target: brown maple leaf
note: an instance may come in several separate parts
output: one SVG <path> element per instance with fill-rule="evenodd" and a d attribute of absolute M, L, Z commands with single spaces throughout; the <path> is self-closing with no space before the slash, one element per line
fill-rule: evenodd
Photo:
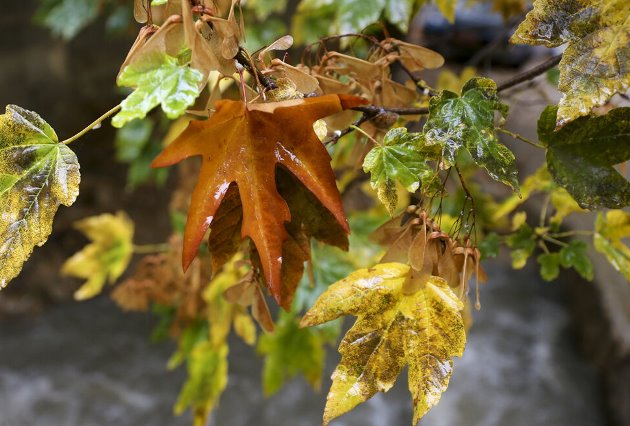
<path fill-rule="evenodd" d="M 291 300 L 283 296 L 281 271 L 283 243 L 289 238 L 284 223 L 292 221 L 288 205 L 276 189 L 276 168 L 279 164 L 296 177 L 332 214 L 345 232 L 349 230 L 327 151 L 315 134 L 312 125 L 318 119 L 367 102 L 361 98 L 343 95 L 327 95 L 319 97 L 263 104 L 251 104 L 244 106 L 242 102 L 223 100 L 217 102 L 214 114 L 206 121 L 192 121 L 184 132 L 153 161 L 152 167 L 166 167 L 192 156 L 203 156 L 203 161 L 198 181 L 192 196 L 184 237 L 183 264 L 185 270 L 195 257 L 203 236 L 212 222 L 232 182 L 237 184 L 243 212 L 241 236 L 251 238 L 259 254 L 265 280 L 272 294 L 281 306 L 288 308 Z"/>

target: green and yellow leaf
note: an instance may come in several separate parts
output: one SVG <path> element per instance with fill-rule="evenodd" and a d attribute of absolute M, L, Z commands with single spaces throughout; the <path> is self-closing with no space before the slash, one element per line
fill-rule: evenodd
<path fill-rule="evenodd" d="M 558 88 L 564 95 L 560 102 L 556 124 L 559 128 L 580 116 L 588 115 L 594 107 L 606 104 L 615 93 L 624 93 L 630 86 L 630 3 L 626 0 L 535 0 L 533 9 L 521 24 L 512 38 L 512 42 L 542 45 L 553 47 L 568 44 L 559 65 L 560 75 Z"/>
<path fill-rule="evenodd" d="M 208 416 L 217 404 L 227 384 L 228 378 L 228 336 L 231 329 L 248 344 L 253 345 L 256 341 L 256 332 L 255 325 L 243 306 L 225 300 L 225 291 L 240 282 L 247 273 L 247 268 L 242 261 L 242 256 L 236 254 L 212 279 L 203 292 L 203 299 L 206 304 L 206 318 L 187 327 L 180 337 L 178 350 L 169 361 L 169 367 L 173 368 L 185 361 L 187 365 L 188 377 L 180 393 L 175 409 L 178 414 L 190 407 L 193 413 L 195 426 L 207 425 Z"/>
<path fill-rule="evenodd" d="M 218 401 L 227 384 L 228 360 L 227 362 L 228 346 L 225 342 L 217 347 L 208 341 L 195 345 L 187 358 L 187 364 L 188 378 L 181 391 L 175 406 L 175 413 L 180 414 L 188 407 L 193 407 L 194 426 L 202 426 L 207 424 L 207 416 Z"/>
<path fill-rule="evenodd" d="M 62 274 L 88 280 L 73 294 L 76 300 L 84 300 L 98 295 L 102 290 L 106 282 L 113 284 L 127 268 L 133 254 L 133 244 L 134 224 L 123 211 L 115 214 L 104 214 L 83 219 L 75 224 L 76 228 L 92 241 L 80 251 L 76 253 L 65 262 L 61 270 Z"/>
<path fill-rule="evenodd" d="M 53 129 L 38 114 L 10 104 L 6 109 L 6 113 L 0 116 L 0 212 L 0 289 L 4 287 L 21 272 L 23 264 L 30 256 L 34 247 L 43 245 L 51 232 L 53 219 L 60 204 L 67 206 L 73 204 L 79 192 L 80 171 L 77 156 L 65 145 L 60 143 Z"/>
<path fill-rule="evenodd" d="M 421 182 L 429 182 L 436 174 L 426 162 L 431 159 L 435 159 L 435 155 L 430 157 L 421 149 L 424 145 L 424 135 L 420 133 L 408 133 L 406 128 L 398 127 L 388 131 L 381 144 L 377 145 L 366 155 L 363 165 L 364 171 L 371 174 L 371 187 L 378 190 L 379 199 L 385 204 L 392 216 L 398 200 L 394 183 L 398 182 L 403 185 L 408 192 L 413 193 L 420 187 Z"/>
<path fill-rule="evenodd" d="M 544 253 L 536 257 L 540 267 L 540 274 L 542 278 L 546 281 L 552 281 L 556 279 L 559 275 L 560 271 L 560 265 L 561 261 L 559 253 Z"/>
<path fill-rule="evenodd" d="M 506 238 L 507 245 L 511 248 L 512 266 L 515 269 L 522 269 L 526 264 L 528 259 L 532 254 L 536 247 L 536 236 L 533 229 L 526 223 L 523 223 L 517 230 Z"/>
<path fill-rule="evenodd" d="M 179 60 L 166 54 L 147 55 L 147 60 L 134 62 L 123 69 L 117 80 L 119 86 L 136 88 L 121 104 L 122 110 L 112 118 L 112 125 L 119 128 L 135 118 L 141 119 L 156 106 L 161 105 L 162 109 L 168 118 L 174 119 L 183 114 L 188 107 L 192 105 L 202 89 L 203 73 L 185 64 L 180 64 Z"/>
<path fill-rule="evenodd" d="M 431 276 L 423 280 L 414 276 L 409 265 L 397 263 L 386 263 L 367 269 L 361 269 L 329 287 L 302 319 L 301 326 L 312 326 L 333 320 L 343 315 L 357 315 L 357 320 L 344 338 L 339 348 L 342 358 L 333 375 L 333 383 L 329 392 L 324 417 L 324 425 L 372 397 L 377 392 L 390 390 L 405 364 L 409 364 L 409 386 L 414 402 L 414 425 L 436 403 L 448 385 L 453 366 L 452 357 L 462 355 L 466 339 L 462 314 L 463 304 L 442 278 Z M 405 291 L 410 280 L 418 280 L 419 291 L 408 295 Z"/>
<path fill-rule="evenodd" d="M 495 82 L 486 78 L 473 78 L 466 83 L 459 97 L 455 92 L 444 91 L 438 96 L 431 98 L 429 106 L 430 114 L 424 129 L 427 144 L 441 146 L 443 158 L 447 165 L 454 165 L 459 152 L 463 150 L 467 151 L 478 166 L 485 168 L 492 178 L 517 190 L 518 186 L 517 173 L 514 154 L 505 146 L 500 143 L 495 133 L 495 112 L 499 112 L 503 117 L 507 116 L 508 106 L 500 101 L 497 95 Z"/>

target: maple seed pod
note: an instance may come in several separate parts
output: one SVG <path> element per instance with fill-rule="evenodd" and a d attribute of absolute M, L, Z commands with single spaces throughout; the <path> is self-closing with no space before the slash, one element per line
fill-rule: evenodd
<path fill-rule="evenodd" d="M 395 124 L 399 117 L 400 116 L 396 113 L 385 111 L 378 113 L 372 120 L 372 122 L 378 129 L 389 129 Z"/>

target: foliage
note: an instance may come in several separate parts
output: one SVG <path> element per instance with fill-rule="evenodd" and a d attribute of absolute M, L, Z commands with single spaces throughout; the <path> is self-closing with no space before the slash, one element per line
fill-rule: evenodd
<path fill-rule="evenodd" d="M 408 133 L 406 127 L 392 128 L 383 138 L 382 143 L 374 147 L 365 157 L 363 165 L 363 171 L 371 173 L 371 182 L 372 188 L 377 189 L 379 198 L 385 205 L 393 216 L 398 198 L 395 192 L 394 182 L 402 184 L 407 191 L 412 193 L 419 189 L 421 183 L 425 186 L 430 186 L 435 177 L 435 172 L 427 165 L 427 160 L 434 160 L 438 157 L 434 149 L 427 147 L 422 134 L 416 133 Z"/>
<path fill-rule="evenodd" d="M 358 98 L 330 95 L 302 100 L 252 105 L 244 109 L 240 102 L 224 101 L 217 102 L 215 112 L 209 120 L 191 123 L 185 132 L 154 160 L 153 167 L 168 166 L 194 155 L 203 155 L 203 163 L 199 180 L 192 198 L 184 239 L 183 264 L 186 269 L 195 256 L 203 235 L 210 226 L 231 183 L 238 185 L 243 212 L 241 235 L 250 237 L 255 244 L 267 285 L 280 306 L 289 307 L 294 291 L 282 288 L 283 244 L 289 237 L 283 223 L 292 220 L 289 208 L 279 195 L 275 185 L 276 164 L 281 164 L 302 182 L 332 214 L 343 230 L 349 231 L 335 184 L 327 153 L 312 129 L 312 124 L 318 119 L 364 102 Z M 208 144 L 206 140 L 218 138 L 222 143 Z"/>
<path fill-rule="evenodd" d="M 80 31 L 96 19 L 99 11 L 99 0 L 44 0 L 41 5 L 35 16 L 37 22 L 49 28 L 53 33 L 66 39 L 70 39 L 77 35 Z"/>
<path fill-rule="evenodd" d="M 630 249 L 622 240 L 630 235 L 630 216 L 627 212 L 612 210 L 604 214 L 599 212 L 595 224 L 594 245 L 597 250 L 605 255 L 616 270 L 620 271 L 629 282 L 630 280 Z"/>
<path fill-rule="evenodd" d="M 150 168 L 150 163 L 160 151 L 160 145 L 153 141 L 154 134 L 160 129 L 154 129 L 157 127 L 151 119 L 146 118 L 144 119 L 135 119 L 129 122 L 117 131 L 114 143 L 116 151 L 116 160 L 120 162 L 128 164 L 127 183 L 127 189 L 131 191 L 143 184 L 148 183 L 154 183 L 158 185 L 163 185 L 168 177 L 168 171 L 164 169 L 157 170 Z"/>
<path fill-rule="evenodd" d="M 167 117 L 173 119 L 182 115 L 200 93 L 200 84 L 203 78 L 202 72 L 181 64 L 180 59 L 164 55 L 146 62 L 134 63 L 126 66 L 122 71 L 117 80 L 118 86 L 137 87 L 121 104 L 121 111 L 112 120 L 112 126 L 121 127 L 131 120 L 144 118 L 147 112 L 160 104 Z"/>
<path fill-rule="evenodd" d="M 539 139 L 547 146 L 547 166 L 555 181 L 569 192 L 582 208 L 592 209 L 601 207 L 620 208 L 630 204 L 630 184 L 613 166 L 624 162 L 630 159 L 630 147 L 619 143 L 630 133 L 630 108 L 617 108 L 602 116 L 590 116 L 577 119 L 556 132 L 555 128 L 557 107 L 547 107 L 543 112 L 538 124 Z"/>
<path fill-rule="evenodd" d="M 500 101 L 496 92 L 496 83 L 489 79 L 483 78 L 475 78 L 468 81 L 462 89 L 461 96 L 449 91 L 443 91 L 439 96 L 431 98 L 429 118 L 424 128 L 427 144 L 441 146 L 443 159 L 449 166 L 455 164 L 460 151 L 464 150 L 469 153 L 477 165 L 485 168 L 492 178 L 517 189 L 518 183 L 514 154 L 506 147 L 499 142 L 494 131 L 494 114 L 497 110 L 503 117 L 507 116 L 508 106 Z"/>
<path fill-rule="evenodd" d="M 558 89 L 564 94 L 558 106 L 557 126 L 561 127 L 580 116 L 588 115 L 593 107 L 605 105 L 616 92 L 624 93 L 630 86 L 630 69 L 626 66 L 630 60 L 630 8 L 626 0 L 535 0 L 534 10 L 528 14 L 526 19 L 518 28 L 512 40 L 519 43 L 540 44 L 550 47 L 568 44 L 559 66 L 560 74 Z"/>
<path fill-rule="evenodd" d="M 92 297 L 100 293 L 107 280 L 111 285 L 119 278 L 126 269 L 133 253 L 133 242 L 134 225 L 124 212 L 119 212 L 115 215 L 104 214 L 84 219 L 75 223 L 75 227 L 83 233 L 92 242 L 68 259 L 61 268 L 62 274 L 88 280 L 75 292 L 75 299 L 82 300 Z"/>
<path fill-rule="evenodd" d="M 300 328 L 295 314 L 282 312 L 276 326 L 275 333 L 261 336 L 257 348 L 258 353 L 266 357 L 262 375 L 263 391 L 266 395 L 272 395 L 280 389 L 287 378 L 292 378 L 298 373 L 303 374 L 305 378 L 315 389 L 319 389 L 321 382 L 321 373 L 324 367 L 325 355 L 325 349 L 324 344 L 331 339 L 319 330 L 312 328 Z M 332 334 L 332 341 L 336 340 L 336 334 Z"/>
<path fill-rule="evenodd" d="M 336 343 L 345 314 L 358 318 L 338 346 L 342 357 L 335 371 L 324 415 L 325 424 L 381 391 L 390 389 L 406 364 L 414 403 L 414 425 L 440 399 L 452 375 L 453 357 L 462 356 L 471 319 L 470 286 L 474 283 L 474 304 L 479 310 L 479 283 L 487 279 L 480 261 L 497 256 L 507 246 L 515 269 L 523 268 L 533 256 L 543 279 L 554 280 L 568 267 L 588 281 L 595 276 L 583 235 L 593 236 L 593 245 L 630 282 L 630 214 L 620 209 L 630 204 L 625 162 L 629 159 L 630 109 L 618 106 L 612 95 L 629 90 L 629 5 L 623 0 L 537 0 L 511 41 L 555 47 L 567 45 L 556 71 L 557 57 L 500 85 L 469 67 L 458 74 L 442 69 L 435 88 L 423 81 L 423 70 L 441 68 L 445 59 L 437 52 L 391 36 L 407 32 L 413 15 L 427 2 L 418 0 L 300 0 L 288 31 L 287 0 L 134 0 L 134 8 L 117 1 L 44 0 L 35 19 L 66 39 L 74 36 L 100 15 L 108 16 L 107 27 L 129 28 L 128 15 L 143 25 L 115 80 L 127 93 L 123 101 L 75 136 L 60 143 L 51 127 L 35 113 L 10 105 L 0 119 L 0 286 L 17 276 L 34 246 L 46 242 L 58 205 L 71 205 L 78 195 L 79 163 L 68 145 L 114 114 L 116 159 L 129 165 L 128 190 L 149 182 L 165 182 L 165 167 L 178 164 L 169 208 L 174 230 L 167 243 L 136 245 L 133 240 L 134 222 L 122 212 L 86 218 L 75 225 L 91 241 L 64 264 L 61 272 L 86 280 L 75 295 L 80 300 L 97 294 L 124 274 L 133 254 L 145 254 L 131 274 L 111 292 L 122 309 L 154 312 L 160 320 L 153 336 L 173 338 L 178 343 L 168 367 L 186 366 L 188 375 L 174 408 L 177 413 L 192 409 L 196 425 L 204 425 L 228 383 L 230 331 L 264 355 L 263 386 L 266 394 L 274 393 L 289 379 L 301 374 L 314 387 L 319 387 L 328 344 Z M 511 98 L 504 91 L 525 81 L 537 86 L 543 73 L 563 95 L 558 105 L 545 107 L 538 122 L 538 142 L 506 129 Z M 514 153 L 499 137 L 500 132 L 546 152 L 546 162 L 519 181 Z M 523 14 L 527 2 L 522 0 L 481 0 L 506 19 Z M 593 231 L 565 228 L 565 218 L 599 208 Z M 436 0 L 432 3 L 452 22 L 457 0 Z M 541 205 L 537 223 L 528 214 L 536 197 Z M 270 294 L 282 309 L 278 314 L 266 304 Z M 201 166 L 183 159 L 201 155 Z M 294 42 L 311 44 L 290 51 Z"/>
<path fill-rule="evenodd" d="M 414 399 L 414 425 L 436 403 L 448 384 L 452 368 L 451 356 L 462 356 L 465 343 L 464 325 L 460 312 L 464 306 L 443 278 L 431 277 L 420 283 L 422 289 L 410 294 L 404 293 L 407 281 L 420 280 L 420 276 L 415 278 L 409 265 L 394 263 L 384 263 L 371 268 L 359 270 L 331 286 L 315 303 L 302 320 L 303 325 L 315 325 L 349 314 L 357 316 L 357 321 L 344 338 L 339 348 L 342 358 L 333 375 L 333 381 L 324 414 L 324 424 L 344 413 L 373 396 L 376 392 L 389 390 L 405 364 L 409 364 L 409 387 Z"/>
<path fill-rule="evenodd" d="M 60 204 L 70 207 L 78 196 L 80 178 L 79 165 L 76 155 L 65 145 L 59 142 L 53 129 L 37 114 L 14 105 L 9 105 L 0 117 L 0 208 L 2 212 L 0 221 L 0 290 L 19 274 L 24 262 L 29 258 L 34 247 L 43 245 L 51 232 L 53 219 Z"/>

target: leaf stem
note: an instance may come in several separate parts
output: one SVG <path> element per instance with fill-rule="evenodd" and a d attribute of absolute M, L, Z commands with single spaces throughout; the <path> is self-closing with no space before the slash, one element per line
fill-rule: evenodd
<path fill-rule="evenodd" d="M 351 108 L 364 114 L 350 126 L 340 131 L 328 140 L 323 143 L 326 145 L 333 145 L 337 143 L 340 138 L 350 133 L 362 124 L 373 119 L 382 113 L 389 112 L 401 115 L 424 115 L 429 113 L 428 108 L 406 108 L 386 107 L 375 105 L 365 105 Z"/>
<path fill-rule="evenodd" d="M 516 133 L 515 133 L 503 128 L 497 127 L 496 130 L 503 133 L 508 135 L 515 139 L 522 141 L 526 143 L 539 149 L 547 149 L 542 144 L 532 141 Z"/>
<path fill-rule="evenodd" d="M 172 247 L 167 243 L 162 243 L 158 244 L 133 245 L 133 253 L 138 254 L 144 254 L 161 253 L 168 252 Z"/>
<path fill-rule="evenodd" d="M 562 247 L 566 247 L 569 245 L 568 244 L 564 242 L 550 236 L 546 234 L 543 234 L 541 237 L 542 239 L 555 244 Z"/>
<path fill-rule="evenodd" d="M 96 127 L 103 121 L 115 113 L 121 108 L 121 104 L 119 104 L 114 107 L 105 113 L 93 122 L 88 126 L 73 136 L 61 142 L 63 144 L 67 145 L 73 142 L 92 130 Z"/>
<path fill-rule="evenodd" d="M 346 128 L 340 131 L 336 131 L 334 136 L 328 140 L 323 143 L 326 145 L 330 145 L 330 146 L 334 145 L 338 142 L 340 138 L 350 133 L 365 122 L 370 120 L 372 117 L 364 113 L 360 118 L 356 120 L 353 124 Z"/>
<path fill-rule="evenodd" d="M 554 238 L 563 238 L 578 235 L 592 236 L 595 232 L 588 230 L 574 230 L 572 231 L 568 231 L 557 233 L 550 233 L 549 235 Z"/>
<path fill-rule="evenodd" d="M 545 224 L 547 216 L 547 214 L 551 201 L 551 194 L 547 194 L 544 199 L 543 204 L 540 211 L 539 222 L 539 227 L 543 228 Z"/>
<path fill-rule="evenodd" d="M 375 139 L 358 126 L 352 125 L 350 127 L 364 135 L 366 137 L 377 145 L 381 146 L 381 144 Z"/>
<path fill-rule="evenodd" d="M 562 58 L 562 54 L 560 54 L 550 58 L 546 61 L 539 65 L 523 72 L 513 77 L 509 80 L 497 86 L 497 92 L 500 92 L 510 88 L 524 82 L 531 80 L 558 65 Z"/>

